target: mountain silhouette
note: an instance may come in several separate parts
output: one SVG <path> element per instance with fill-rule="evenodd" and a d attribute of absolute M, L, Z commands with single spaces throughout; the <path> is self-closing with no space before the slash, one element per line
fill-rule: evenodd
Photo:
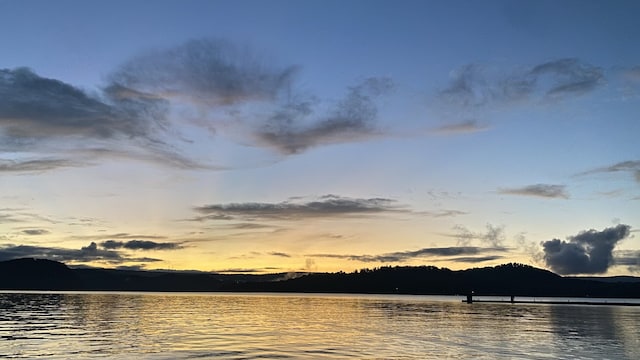
<path fill-rule="evenodd" d="M 516 296 L 605 297 L 640 298 L 640 278 L 632 277 L 563 277 L 549 271 L 522 264 L 511 264 L 463 270 L 453 270 L 431 266 L 402 266 L 364 269 L 349 273 L 270 274 L 266 275 L 224 274 L 201 272 L 119 270 L 96 268 L 70 268 L 62 263 L 49 260 L 28 258 L 0 262 L 0 289 L 9 290 L 154 291 L 224 291 L 362 293 L 399 294 L 460 295 L 466 294 Z"/>

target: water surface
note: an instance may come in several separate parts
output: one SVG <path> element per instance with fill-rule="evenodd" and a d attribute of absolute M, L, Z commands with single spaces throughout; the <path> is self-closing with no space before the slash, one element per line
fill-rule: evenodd
<path fill-rule="evenodd" d="M 94 358 L 128 358 L 171 359 L 177 358 L 280 359 L 443 359 L 640 359 L 640 307 L 528 304 L 462 303 L 459 297 L 293 294 L 93 293 L 28 293 L 0 292 L 0 357 L 77 359 Z"/>

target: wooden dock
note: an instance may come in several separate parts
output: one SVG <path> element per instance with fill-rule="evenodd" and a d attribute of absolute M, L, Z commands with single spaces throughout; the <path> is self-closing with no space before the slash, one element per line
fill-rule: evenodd
<path fill-rule="evenodd" d="M 511 297 L 511 300 L 476 299 L 471 296 L 467 296 L 462 302 L 471 304 L 472 303 L 492 303 L 515 304 L 540 304 L 563 305 L 594 305 L 617 306 L 640 306 L 640 302 L 609 301 L 600 301 L 578 300 L 573 299 L 561 300 L 517 300 Z"/>

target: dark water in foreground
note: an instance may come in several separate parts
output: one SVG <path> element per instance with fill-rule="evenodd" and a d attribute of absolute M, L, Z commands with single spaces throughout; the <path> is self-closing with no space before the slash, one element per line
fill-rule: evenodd
<path fill-rule="evenodd" d="M 200 359 L 213 358 L 242 359 L 443 359 L 640 359 L 640 307 L 596 306 L 573 305 L 462 303 L 460 297 L 346 295 L 262 294 L 83 293 L 0 293 L 0 357 L 77 359 L 96 358 Z"/>

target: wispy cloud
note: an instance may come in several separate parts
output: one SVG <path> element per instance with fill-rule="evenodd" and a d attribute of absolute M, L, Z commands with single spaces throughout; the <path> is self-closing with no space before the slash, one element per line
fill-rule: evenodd
<path fill-rule="evenodd" d="M 415 213 L 417 214 L 438 218 L 459 216 L 468 214 L 468 212 L 457 210 L 441 210 L 437 211 L 425 211 Z"/>
<path fill-rule="evenodd" d="M 485 232 L 473 232 L 466 227 L 459 224 L 454 226 L 455 234 L 444 234 L 444 235 L 453 237 L 457 239 L 457 246 L 468 247 L 473 240 L 477 240 L 481 243 L 490 245 L 491 247 L 500 248 L 502 247 L 505 240 L 505 231 L 504 226 L 498 226 L 487 223 Z"/>
<path fill-rule="evenodd" d="M 458 123 L 450 124 L 446 124 L 435 128 L 431 131 L 436 134 L 445 135 L 470 134 L 473 133 L 481 132 L 490 128 L 486 125 L 481 125 L 475 120 L 469 120 Z"/>
<path fill-rule="evenodd" d="M 389 92 L 394 87 L 390 78 L 370 78 L 357 85 L 350 88 L 345 98 L 339 102 L 329 114 L 319 115 L 314 113 L 313 102 L 288 99 L 264 124 L 255 134 L 259 143 L 271 147 L 284 154 L 295 154 L 319 145 L 356 141 L 381 135 L 375 124 L 377 109 L 374 99 Z"/>
<path fill-rule="evenodd" d="M 286 253 L 280 252 L 271 252 L 268 254 L 272 256 L 283 257 L 290 258 L 291 256 L 291 255 Z"/>
<path fill-rule="evenodd" d="M 159 259 L 144 257 L 131 257 L 120 252 L 106 249 L 100 249 L 94 241 L 87 246 L 76 249 L 22 245 L 16 245 L 10 244 L 0 245 L 0 261 L 29 257 L 40 258 L 64 262 L 81 263 L 98 261 L 112 264 L 116 264 L 134 262 L 144 263 L 162 261 Z"/>
<path fill-rule="evenodd" d="M 173 242 L 156 242 L 148 240 L 133 240 L 125 241 L 108 240 L 100 243 L 101 248 L 113 250 L 114 249 L 143 250 L 174 250 L 183 248 L 182 244 Z"/>
<path fill-rule="evenodd" d="M 551 80 L 551 84 L 545 89 L 545 94 L 550 97 L 559 98 L 567 96 L 583 94 L 593 90 L 599 86 L 604 84 L 604 73 L 602 68 L 583 62 L 575 58 L 567 58 L 547 62 L 536 66 L 530 71 L 530 74 L 537 77 L 536 80 L 542 81 L 544 76 L 549 76 Z"/>
<path fill-rule="evenodd" d="M 634 178 L 636 182 L 640 182 L 640 160 L 636 160 L 634 161 L 630 160 L 617 163 L 607 166 L 597 168 L 590 170 L 577 174 L 579 176 L 595 174 L 602 173 L 616 173 L 620 172 L 633 174 Z"/>
<path fill-rule="evenodd" d="M 77 136 L 101 139 L 119 137 L 151 137 L 154 130 L 164 127 L 164 103 L 159 99 L 136 92 L 129 92 L 127 98 L 122 97 L 123 88 L 108 87 L 102 97 L 90 95 L 75 87 L 61 81 L 42 77 L 25 68 L 0 70 L 0 125 L 5 136 L 16 138 L 25 138 L 33 140 L 39 140 L 44 138 Z"/>
<path fill-rule="evenodd" d="M 297 68 L 296 66 L 276 67 L 265 64 L 260 55 L 248 47 L 239 46 L 226 40 L 205 38 L 193 40 L 172 48 L 153 51 L 136 57 L 124 63 L 111 76 L 112 82 L 138 91 L 168 98 L 176 98 L 200 104 L 213 105 L 230 104 L 252 100 L 273 99 L 284 89 L 288 87 Z"/>
<path fill-rule="evenodd" d="M 440 261 L 454 262 L 465 263 L 478 263 L 498 260 L 506 258 L 504 257 L 506 256 L 498 255 L 489 255 L 487 256 L 479 256 L 473 257 L 469 256 L 449 258 Z"/>
<path fill-rule="evenodd" d="M 455 257 L 461 255 L 476 255 L 486 253 L 506 252 L 509 250 L 504 247 L 484 247 L 462 246 L 454 247 L 441 247 L 425 248 L 413 251 L 405 251 L 388 253 L 376 255 L 362 255 L 328 254 L 309 254 L 308 257 L 317 258 L 328 258 L 343 259 L 364 262 L 405 262 L 416 258 L 445 257 Z"/>
<path fill-rule="evenodd" d="M 166 239 L 166 236 L 158 235 L 132 234 L 130 233 L 114 233 L 110 234 L 83 235 L 74 235 L 70 237 L 70 239 L 83 240 L 93 241 L 118 239 L 119 240 L 134 240 L 138 239 L 155 240 L 159 240 Z"/>
<path fill-rule="evenodd" d="M 613 252 L 613 264 L 621 266 L 627 266 L 628 270 L 632 272 L 640 272 L 640 250 L 618 250 Z"/>
<path fill-rule="evenodd" d="M 548 240 L 541 243 L 544 253 L 543 258 L 546 264 L 554 271 L 560 274 L 588 274 L 605 273 L 614 262 L 613 251 L 618 242 L 628 237 L 630 233 L 630 226 L 621 224 L 614 227 L 608 228 L 601 231 L 592 230 L 584 231 L 574 236 L 568 237 L 566 241 L 557 239 Z"/>
<path fill-rule="evenodd" d="M 85 163 L 68 159 L 46 158 L 40 158 L 42 159 L 19 160 L 14 160 L 0 159 L 0 173 L 5 172 L 15 172 L 19 173 L 26 172 L 41 172 L 61 168 L 84 166 L 87 164 Z"/>
<path fill-rule="evenodd" d="M 408 210 L 398 204 L 394 200 L 382 198 L 375 198 L 363 199 L 342 197 L 333 195 L 326 195 L 314 201 L 288 201 L 277 203 L 246 203 L 212 204 L 194 208 L 195 211 L 206 216 L 212 215 L 216 218 L 245 218 L 254 220 L 258 219 L 285 220 L 302 220 L 307 219 L 352 216 L 367 216 L 385 213 L 407 212 Z"/>
<path fill-rule="evenodd" d="M 537 184 L 516 188 L 502 188 L 497 191 L 502 194 L 528 196 L 548 198 L 559 198 L 568 199 L 569 195 L 566 190 L 566 185 L 542 184 Z"/>
<path fill-rule="evenodd" d="M 523 100 L 529 100 L 535 95 L 545 98 L 561 99 L 566 97 L 580 95 L 594 90 L 604 84 L 604 73 L 602 68 L 584 62 L 575 58 L 565 58 L 547 62 L 530 67 L 522 67 L 507 71 L 502 70 L 498 71 L 489 66 L 485 66 L 478 64 L 468 64 L 452 73 L 452 78 L 449 86 L 440 91 L 440 96 L 444 99 L 458 105 L 466 107 L 475 107 L 487 105 L 493 105 L 508 104 Z"/>
<path fill-rule="evenodd" d="M 51 232 L 45 229 L 25 229 L 20 232 L 26 235 L 34 236 L 45 235 L 50 233 Z"/>

